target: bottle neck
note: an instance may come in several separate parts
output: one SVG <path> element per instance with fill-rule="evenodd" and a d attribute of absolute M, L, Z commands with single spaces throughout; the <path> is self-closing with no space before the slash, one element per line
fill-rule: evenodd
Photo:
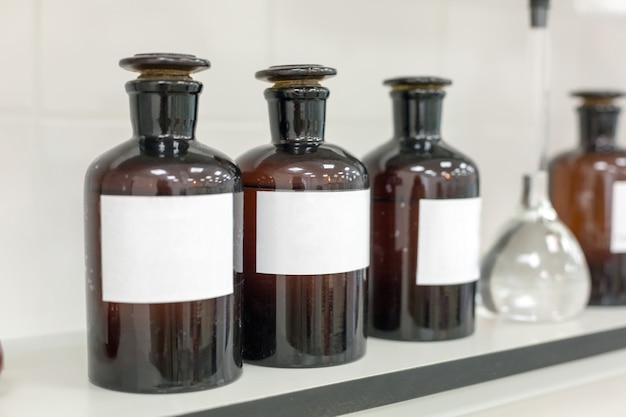
<path fill-rule="evenodd" d="M 313 147 L 323 143 L 324 137 L 326 100 L 329 95 L 329 90 L 320 86 L 300 86 L 298 87 L 272 88 L 265 90 L 265 95 L 268 105 L 272 143 L 277 146 L 284 147 Z"/>
<path fill-rule="evenodd" d="M 198 96 L 202 88 L 202 84 L 195 81 L 169 80 L 143 80 L 139 79 L 131 81 L 126 84 L 126 90 L 129 94 L 130 102 L 131 121 L 135 138 L 151 140 L 187 140 L 194 139 L 195 135 Z"/>
<path fill-rule="evenodd" d="M 416 89 L 410 90 L 395 90 L 391 92 L 393 107 L 394 131 L 394 138 L 399 139 L 404 139 L 409 138 L 418 139 L 437 140 L 441 139 L 440 132 L 442 105 L 442 101 L 445 94 L 442 90 L 422 90 Z"/>
<path fill-rule="evenodd" d="M 546 171 L 537 171 L 524 175 L 523 184 L 522 205 L 523 209 L 538 213 L 542 217 L 551 220 L 555 220 L 557 216 L 548 196 L 548 175 Z"/>
<path fill-rule="evenodd" d="M 615 145 L 615 137 L 619 112 L 619 108 L 612 105 L 596 105 L 594 106 L 582 106 L 578 108 L 580 124 L 580 145 L 587 150 L 597 150 L 613 148 Z"/>

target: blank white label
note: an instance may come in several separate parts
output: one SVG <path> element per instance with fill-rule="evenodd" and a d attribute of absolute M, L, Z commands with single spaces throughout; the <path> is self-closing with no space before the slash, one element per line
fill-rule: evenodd
<path fill-rule="evenodd" d="M 626 181 L 618 181 L 613 183 L 611 222 L 611 226 L 610 249 L 611 253 L 626 253 Z"/>
<path fill-rule="evenodd" d="M 480 230 L 481 198 L 465 198 L 463 199 L 421 199 L 419 205 L 419 225 L 417 274 L 416 281 L 417 285 L 451 285 L 471 282 L 478 280 L 480 273 Z"/>
<path fill-rule="evenodd" d="M 104 301 L 128 303 L 158 303 L 181 302 L 213 298 L 231 294 L 233 289 L 233 193 L 195 196 L 101 196 L 102 289 Z"/>
<path fill-rule="evenodd" d="M 256 242 L 257 246 L 256 261 L 256 269 L 258 273 L 289 275 L 315 275 L 347 272 L 369 267 L 370 219 L 370 194 L 368 189 L 359 191 L 273 192 L 257 191 Z"/>
<path fill-rule="evenodd" d="M 243 192 L 234 193 L 234 217 L 235 221 L 234 238 L 234 271 L 238 273 L 243 273 L 243 209 L 244 203 L 243 196 Z"/>

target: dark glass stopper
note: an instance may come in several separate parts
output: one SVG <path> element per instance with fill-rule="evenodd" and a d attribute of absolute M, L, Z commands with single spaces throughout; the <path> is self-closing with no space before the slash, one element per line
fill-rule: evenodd
<path fill-rule="evenodd" d="M 612 149 L 614 145 L 617 123 L 617 118 L 621 108 L 614 104 L 615 99 L 624 95 L 623 92 L 615 90 L 580 90 L 572 92 L 572 96 L 582 98 L 582 105 L 577 108 L 579 116 L 580 126 L 581 143 L 584 148 L 589 150 Z"/>
<path fill-rule="evenodd" d="M 121 59 L 119 62 L 120 67 L 130 71 L 140 72 L 151 71 L 172 71 L 181 72 L 189 74 L 201 71 L 210 68 L 210 61 L 192 55 L 171 53 L 146 53 L 144 54 L 137 54 L 132 57 Z"/>
<path fill-rule="evenodd" d="M 267 69 L 259 71 L 255 74 L 256 79 L 273 82 L 300 80 L 306 80 L 317 81 L 337 75 L 336 69 L 314 64 L 308 64 L 306 65 L 286 65 L 272 66 Z"/>
<path fill-rule="evenodd" d="M 445 86 L 453 84 L 451 80 L 432 76 L 420 76 L 416 77 L 399 77 L 385 80 L 382 84 L 397 88 L 404 88 L 427 89 L 439 89 Z"/>
<path fill-rule="evenodd" d="M 617 90 L 579 90 L 571 93 L 572 96 L 582 98 L 583 100 L 583 106 L 604 105 L 612 105 L 615 99 L 624 96 L 624 92 Z"/>
<path fill-rule="evenodd" d="M 572 96 L 577 97 L 586 98 L 609 99 L 613 99 L 618 98 L 624 96 L 624 92 L 616 90 L 578 90 L 571 93 Z"/>
<path fill-rule="evenodd" d="M 547 27 L 548 10 L 549 6 L 549 0 L 530 0 L 531 20 L 531 27 L 536 28 L 543 28 Z"/>

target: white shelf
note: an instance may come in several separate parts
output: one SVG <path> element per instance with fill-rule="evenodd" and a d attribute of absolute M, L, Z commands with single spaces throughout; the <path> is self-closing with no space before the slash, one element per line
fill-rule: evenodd
<path fill-rule="evenodd" d="M 279 369 L 245 365 L 242 378 L 229 385 L 208 391 L 183 394 L 157 395 L 117 393 L 93 386 L 87 381 L 85 334 L 70 334 L 3 341 L 6 368 L 0 378 L 0 416 L 22 417 L 39 417 L 54 412 L 69 417 L 109 417 L 113 415 L 143 417 L 162 417 L 200 412 L 196 416 L 261 415 L 274 406 L 275 415 L 291 415 L 295 401 L 300 417 L 315 415 L 333 415 L 391 403 L 493 379 L 626 347 L 626 307 L 609 308 L 589 307 L 579 318 L 558 324 L 530 324 L 514 323 L 478 316 L 476 333 L 470 337 L 451 341 L 422 343 L 389 341 L 369 337 L 366 357 L 353 363 L 336 367 L 309 369 Z"/>
<path fill-rule="evenodd" d="M 626 348 L 615 351 L 512 376 L 439 393 L 347 415 L 351 417 L 398 417 L 417 416 L 440 417 L 507 417 L 550 416 L 585 417 L 593 416 L 612 417 L 623 417 L 626 406 L 626 399 L 623 394 L 623 388 L 626 383 Z"/>

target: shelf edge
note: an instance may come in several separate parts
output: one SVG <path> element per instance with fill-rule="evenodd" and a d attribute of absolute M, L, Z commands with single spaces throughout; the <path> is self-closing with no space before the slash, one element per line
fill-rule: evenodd
<path fill-rule="evenodd" d="M 334 416 L 351 413 L 447 391 L 572 361 L 621 349 L 626 347 L 626 326 L 615 329 L 592 333 L 575 337 L 450 361 L 352 380 L 236 404 L 179 415 L 179 417 L 230 417 L 244 415 L 254 417 L 291 417 L 295 415 L 302 417 Z"/>

